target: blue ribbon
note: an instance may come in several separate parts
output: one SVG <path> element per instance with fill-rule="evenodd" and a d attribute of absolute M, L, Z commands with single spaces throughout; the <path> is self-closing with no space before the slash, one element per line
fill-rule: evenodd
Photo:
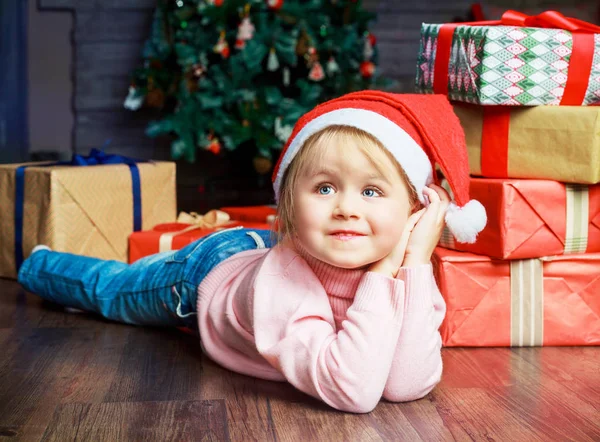
<path fill-rule="evenodd" d="M 104 151 L 93 148 L 88 156 L 76 154 L 73 155 L 70 161 L 61 161 L 43 165 L 32 165 L 35 167 L 44 167 L 68 165 L 77 167 L 82 166 L 107 165 L 116 164 L 125 164 L 129 166 L 132 180 L 133 208 L 133 231 L 140 231 L 142 228 L 142 218 L 141 185 L 139 170 L 136 163 L 147 162 L 146 160 L 140 160 L 114 154 L 106 154 Z M 16 172 L 15 206 L 14 217 L 15 233 L 14 237 L 15 243 L 15 258 L 17 272 L 23 262 L 23 251 L 22 247 L 23 235 L 24 202 L 25 190 L 25 170 L 29 165 L 17 167 Z"/>

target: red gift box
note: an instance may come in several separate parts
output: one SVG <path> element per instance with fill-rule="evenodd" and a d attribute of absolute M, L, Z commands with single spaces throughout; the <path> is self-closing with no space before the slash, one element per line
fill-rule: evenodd
<path fill-rule="evenodd" d="M 198 239 L 216 231 L 241 226 L 247 228 L 269 230 L 271 226 L 265 222 L 232 220 L 227 213 L 220 211 L 210 211 L 204 217 L 194 214 L 181 213 L 177 221 L 188 220 L 193 222 L 183 222 L 160 224 L 150 230 L 135 232 L 129 236 L 129 253 L 128 262 L 132 263 L 143 257 L 164 251 L 180 249 Z"/>
<path fill-rule="evenodd" d="M 262 205 L 260 206 L 252 206 L 230 207 L 223 207 L 218 209 L 230 215 L 232 220 L 241 221 L 247 221 L 272 224 L 276 215 L 276 210 L 275 206 Z"/>
<path fill-rule="evenodd" d="M 600 253 L 555 256 L 538 259 L 514 260 L 496 260 L 485 256 L 449 250 L 438 247 L 435 251 L 436 276 L 447 307 L 446 315 L 440 329 L 444 346 L 473 346 L 477 347 L 508 346 L 553 346 L 600 345 Z"/>
<path fill-rule="evenodd" d="M 488 217 L 487 225 L 473 244 L 456 243 L 446 228 L 439 244 L 446 248 L 488 256 L 500 259 L 516 259 L 537 258 L 551 255 L 600 252 L 600 185 L 589 186 L 566 184 L 548 180 L 491 179 L 482 178 L 470 178 L 470 198 L 480 201 L 486 209 Z"/>

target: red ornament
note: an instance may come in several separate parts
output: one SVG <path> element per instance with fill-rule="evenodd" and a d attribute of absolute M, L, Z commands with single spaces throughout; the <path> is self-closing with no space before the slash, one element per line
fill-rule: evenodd
<path fill-rule="evenodd" d="M 239 39 L 237 39 L 235 43 L 235 48 L 239 50 L 241 50 L 245 48 L 245 40 Z"/>
<path fill-rule="evenodd" d="M 220 35 L 220 37 L 218 41 L 214 47 L 213 50 L 215 53 L 219 53 L 224 59 L 227 59 L 230 55 L 230 51 L 229 46 L 225 38 L 225 33 L 223 30 Z"/>
<path fill-rule="evenodd" d="M 221 145 L 218 139 L 214 138 L 215 139 L 212 139 L 207 147 L 207 150 L 211 151 L 212 153 L 216 155 L 220 153 L 221 149 Z"/>
<path fill-rule="evenodd" d="M 221 7 L 223 5 L 224 1 L 225 0 L 209 0 L 209 3 L 213 3 L 212 4 L 217 7 Z"/>
<path fill-rule="evenodd" d="M 320 81 L 324 79 L 325 77 L 324 71 L 321 64 L 317 61 L 312 65 L 309 74 L 308 78 L 314 81 Z"/>
<path fill-rule="evenodd" d="M 279 10 L 283 5 L 283 0 L 267 0 L 267 4 L 270 9 L 275 10 Z"/>
<path fill-rule="evenodd" d="M 369 61 L 365 61 L 361 63 L 360 67 L 360 71 L 361 75 L 365 78 L 371 78 L 373 75 L 375 71 L 375 64 Z"/>
<path fill-rule="evenodd" d="M 377 40 L 375 36 L 371 33 L 369 33 L 368 36 L 369 41 L 372 46 L 374 46 L 375 45 Z"/>

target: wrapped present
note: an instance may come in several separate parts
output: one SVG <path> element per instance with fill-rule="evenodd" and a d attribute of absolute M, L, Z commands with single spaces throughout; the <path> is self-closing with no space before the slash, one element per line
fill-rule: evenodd
<path fill-rule="evenodd" d="M 35 245 L 44 244 L 56 250 L 106 259 L 127 261 L 127 238 L 133 231 L 151 227 L 159 223 L 174 221 L 176 216 L 176 173 L 175 162 L 139 162 L 116 155 L 107 155 L 94 149 L 89 156 L 74 155 L 72 162 L 14 164 L 0 165 L 0 206 L 2 210 L 2 220 L 0 224 L 0 276 L 14 278 L 21 263 Z"/>
<path fill-rule="evenodd" d="M 600 345 L 600 254 L 565 255 L 539 259 L 505 261 L 469 253 L 453 251 L 437 247 L 435 252 L 436 274 L 439 286 L 447 306 L 447 313 L 440 329 L 444 346 L 516 346 L 553 346 Z"/>
<path fill-rule="evenodd" d="M 434 92 L 448 95 L 449 99 L 483 105 L 510 105 L 525 106 L 548 105 L 589 105 L 600 103 L 600 27 L 577 19 L 565 17 L 556 11 L 548 11 L 532 17 L 515 11 L 506 11 L 500 20 L 453 24 L 423 24 L 421 31 L 421 44 L 418 58 L 416 84 L 418 91 L 426 93 Z"/>
<path fill-rule="evenodd" d="M 479 201 L 485 206 L 488 217 L 487 225 L 473 244 L 457 243 L 446 229 L 439 244 L 444 247 L 488 256 L 500 259 L 522 259 L 564 254 L 600 252 L 600 185 L 591 186 L 567 184 L 546 180 L 520 180 L 472 178 L 470 185 L 470 197 Z"/>
<path fill-rule="evenodd" d="M 588 107 L 574 106 L 543 106 L 528 108 L 514 108 L 456 104 L 454 110 L 460 121 L 465 133 L 471 175 L 499 178 L 515 178 L 546 179 L 572 183 L 593 184 L 600 182 L 600 108 L 593 106 Z"/>
<path fill-rule="evenodd" d="M 268 205 L 262 205 L 258 206 L 251 206 L 229 207 L 223 207 L 218 209 L 228 214 L 232 220 L 247 221 L 272 224 L 276 215 L 276 206 Z"/>
<path fill-rule="evenodd" d="M 234 227 L 243 227 L 253 229 L 269 229 L 270 225 L 265 222 L 242 221 L 232 220 L 228 214 L 219 210 L 213 210 L 204 215 L 193 213 L 189 214 L 184 212 L 180 213 L 175 223 L 167 223 L 156 225 L 153 229 L 132 233 L 129 237 L 129 263 L 133 263 L 139 259 L 156 253 L 180 249 L 193 242 L 213 232 Z"/>

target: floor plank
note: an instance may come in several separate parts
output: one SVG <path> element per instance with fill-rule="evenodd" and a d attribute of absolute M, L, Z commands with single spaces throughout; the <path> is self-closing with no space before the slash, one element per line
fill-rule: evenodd
<path fill-rule="evenodd" d="M 443 349 L 444 373 L 442 382 L 423 400 L 400 404 L 382 401 L 371 414 L 357 415 L 339 412 L 283 383 L 265 381 L 237 374 L 221 368 L 202 354 L 196 337 L 171 329 L 145 328 L 113 323 L 91 315 L 66 313 L 63 309 L 22 291 L 14 281 L 0 280 L 0 441 L 39 441 L 88 440 L 92 441 L 149 440 L 363 441 L 408 440 L 412 441 L 527 440 L 568 440 L 587 441 L 600 440 L 600 347 Z"/>
<path fill-rule="evenodd" d="M 229 439 L 225 417 L 225 407 L 223 401 L 167 401 L 163 402 L 119 402 L 95 404 L 86 404 L 76 403 L 59 406 L 41 441 L 61 442 L 71 440 L 95 442 L 96 441 L 201 441 L 221 441 Z"/>

